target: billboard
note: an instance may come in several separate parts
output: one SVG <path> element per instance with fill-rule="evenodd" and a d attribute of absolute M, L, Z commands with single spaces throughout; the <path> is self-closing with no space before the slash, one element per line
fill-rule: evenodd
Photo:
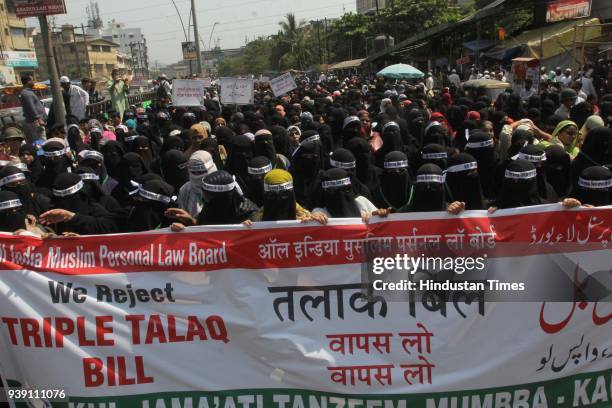
<path fill-rule="evenodd" d="M 35 17 L 43 15 L 47 15 L 66 14 L 66 9 L 64 0 L 13 0 L 15 7 L 15 13 L 18 18 Z"/>
<path fill-rule="evenodd" d="M 0 60 L 3 60 L 6 66 L 15 67 L 21 67 L 38 68 L 38 63 L 35 51 L 0 51 Z"/>
<path fill-rule="evenodd" d="M 183 59 L 186 60 L 195 60 L 197 59 L 197 55 L 196 46 L 195 42 L 182 42 Z"/>
<path fill-rule="evenodd" d="M 559 0 L 548 3 L 547 7 L 546 20 L 548 23 L 580 18 L 589 17 L 591 12 L 591 0 Z"/>

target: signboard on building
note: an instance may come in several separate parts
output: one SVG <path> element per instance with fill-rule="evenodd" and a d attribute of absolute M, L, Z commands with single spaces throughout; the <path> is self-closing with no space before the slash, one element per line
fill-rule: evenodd
<path fill-rule="evenodd" d="M 572 19 L 589 17 L 591 12 L 591 0 L 560 0 L 551 2 L 547 6 L 546 21 L 549 23 Z"/>
<path fill-rule="evenodd" d="M 456 60 L 456 64 L 459 65 L 465 65 L 470 63 L 470 56 L 464 56 Z"/>
<path fill-rule="evenodd" d="M 13 0 L 15 7 L 15 15 L 20 18 L 41 16 L 42 15 L 47 15 L 66 14 L 66 9 L 64 0 Z"/>
<path fill-rule="evenodd" d="M 172 98 L 174 106 L 201 106 L 205 95 L 205 85 L 203 80 L 181 80 L 175 79 L 173 81 Z"/>
<path fill-rule="evenodd" d="M 4 61 L 5 66 L 13 67 L 17 67 L 38 68 L 38 63 L 35 51 L 0 51 L 0 60 Z"/>
<path fill-rule="evenodd" d="M 253 103 L 254 95 L 254 83 L 253 79 L 233 78 L 225 77 L 220 79 L 220 85 L 221 91 L 220 96 L 222 104 L 248 105 Z"/>
<path fill-rule="evenodd" d="M 182 42 L 183 59 L 186 60 L 195 60 L 197 59 L 197 55 L 196 46 L 195 42 Z"/>
<path fill-rule="evenodd" d="M 540 82 L 540 60 L 533 58 L 516 58 L 512 60 L 512 81 L 511 81 L 513 90 L 516 94 L 520 94 L 520 91 L 524 89 L 526 80 L 531 80 L 533 89 L 537 92 L 539 92 Z"/>

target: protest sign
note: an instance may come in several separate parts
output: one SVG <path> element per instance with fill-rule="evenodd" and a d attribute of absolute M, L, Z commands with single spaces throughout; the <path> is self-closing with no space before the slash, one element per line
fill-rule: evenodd
<path fill-rule="evenodd" d="M 463 407 L 609 407 L 611 400 L 612 311 L 609 303 L 578 301 L 559 302 L 490 302 L 465 290 L 448 302 L 435 297 L 394 302 L 362 293 L 361 262 L 365 249 L 397 243 L 420 251 L 426 247 L 462 247 L 489 258 L 500 269 L 503 279 L 518 278 L 528 280 L 546 272 L 538 268 L 545 260 L 569 270 L 580 269 L 581 281 L 609 271 L 612 207 L 566 212 L 556 205 L 497 211 L 495 215 L 475 210 L 457 218 L 443 213 L 401 214 L 365 225 L 357 219 L 331 220 L 328 226 L 293 223 L 261 223 L 248 230 L 244 226 L 196 227 L 179 234 L 167 230 L 133 234 L 40 240 L 33 237 L 0 235 L 0 377 L 14 389 L 62 390 L 66 397 L 53 407 L 280 407 L 415 407 L 420 408 Z M 560 249 L 572 245 L 571 253 Z"/>
<path fill-rule="evenodd" d="M 211 87 L 212 83 L 212 81 L 210 77 L 205 77 L 204 79 L 203 77 L 204 85 L 207 88 Z"/>
<path fill-rule="evenodd" d="M 251 79 L 235 78 L 223 77 L 219 79 L 220 87 L 220 99 L 223 104 L 247 105 L 253 103 L 254 93 L 254 81 Z"/>
<path fill-rule="evenodd" d="M 202 104 L 205 93 L 205 82 L 202 80 L 184 80 L 174 79 L 172 86 L 172 98 L 174 106 L 201 106 Z"/>
<path fill-rule="evenodd" d="M 182 46 L 183 58 L 185 60 L 195 60 L 197 59 L 197 55 L 196 46 L 195 42 L 182 42 L 181 45 Z"/>
<path fill-rule="evenodd" d="M 297 87 L 297 86 L 290 72 L 287 72 L 280 76 L 275 78 L 270 81 L 270 86 L 275 96 L 279 96 L 289 92 Z"/>

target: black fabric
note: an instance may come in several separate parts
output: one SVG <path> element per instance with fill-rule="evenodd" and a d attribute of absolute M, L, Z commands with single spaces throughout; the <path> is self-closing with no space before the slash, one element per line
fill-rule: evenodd
<path fill-rule="evenodd" d="M 160 155 L 170 150 L 175 149 L 181 151 L 185 151 L 185 145 L 183 140 L 178 136 L 169 136 L 164 139 L 164 140 L 160 153 Z"/>
<path fill-rule="evenodd" d="M 98 180 L 92 180 L 88 179 L 83 181 L 84 185 L 82 192 L 88 197 L 90 201 L 98 203 L 108 211 L 112 213 L 120 210 L 120 206 L 116 199 L 104 192 L 100 183 Z M 75 173 L 79 175 L 83 174 L 94 173 L 93 169 L 80 165 L 75 169 Z"/>
<path fill-rule="evenodd" d="M 583 205 L 604 206 L 612 204 L 612 188 L 602 189 L 585 188 L 577 184 L 574 188 L 570 196 L 580 201 Z M 612 172 L 608 168 L 601 166 L 592 166 L 583 170 L 580 176 L 583 179 L 591 181 L 600 181 L 612 179 Z"/>
<path fill-rule="evenodd" d="M 593 166 L 604 166 L 612 163 L 612 129 L 608 128 L 598 128 L 590 130 L 586 137 L 579 153 L 572 163 L 571 170 L 571 182 L 574 187 L 580 175 L 584 169 Z"/>
<path fill-rule="evenodd" d="M 320 161 L 324 159 L 319 155 L 320 148 L 316 142 L 307 142 L 300 146 L 294 155 L 292 159 L 291 173 L 294 180 L 294 188 L 296 199 L 301 205 L 310 209 L 314 208 L 309 203 L 311 196 L 317 188 L 317 184 L 319 180 L 318 174 L 321 167 Z"/>
<path fill-rule="evenodd" d="M 273 141 L 273 136 L 270 134 L 255 135 L 254 148 L 254 156 L 264 156 L 268 158 L 271 163 L 275 163 L 277 158 L 276 157 L 276 150 Z"/>
<path fill-rule="evenodd" d="M 139 136 L 132 142 L 132 151 L 138 154 L 142 157 L 144 163 L 147 169 L 150 170 L 152 166 L 154 158 L 150 140 L 145 136 Z"/>
<path fill-rule="evenodd" d="M 166 209 L 172 206 L 172 203 L 167 203 L 148 199 L 137 193 L 135 195 L 135 203 L 129 220 L 129 224 L 130 231 L 134 232 L 152 230 L 166 227 L 170 224 L 170 220 L 165 217 L 164 213 Z M 174 187 L 162 180 L 157 179 L 142 181 L 142 188 L 147 191 L 168 197 L 172 197 L 174 193 Z"/>
<path fill-rule="evenodd" d="M 404 168 L 394 168 L 390 169 L 384 168 L 380 181 L 380 190 L 383 203 L 380 207 L 396 210 L 408 204 L 412 194 L 413 184 L 410 167 Z M 385 157 L 385 162 L 395 162 L 408 160 L 407 156 L 403 153 L 398 151 L 389 152 Z"/>
<path fill-rule="evenodd" d="M 353 189 L 358 196 L 362 196 L 368 198 L 368 200 L 372 201 L 372 196 L 370 191 L 368 187 L 357 178 L 356 171 L 356 167 L 350 168 L 339 167 L 344 169 L 349 175 Z M 335 167 L 331 162 L 332 159 L 337 162 L 344 163 L 356 162 L 356 158 L 350 150 L 342 148 L 338 148 L 332 153 L 330 155 L 330 168 Z"/>
<path fill-rule="evenodd" d="M 185 165 L 187 161 L 187 157 L 182 151 L 174 149 L 170 149 L 163 154 L 160 161 L 161 175 L 164 180 L 173 187 L 175 191 L 178 191 L 182 185 L 189 181 L 189 176 L 187 168 Z"/>
<path fill-rule="evenodd" d="M 281 126 L 272 126 L 269 128 L 272 134 L 272 138 L 275 149 L 278 154 L 282 154 L 286 157 L 290 157 L 290 139 L 285 128 Z"/>
<path fill-rule="evenodd" d="M 42 157 L 42 162 L 45 170 L 40 175 L 36 184 L 38 187 L 47 188 L 53 184 L 53 182 L 58 175 L 66 172 L 72 169 L 72 165 L 70 160 L 66 154 L 55 157 Z M 51 141 L 43 145 L 43 151 L 50 152 L 58 151 L 64 149 L 64 145 L 59 142 Z"/>
<path fill-rule="evenodd" d="M 465 152 L 473 156 L 477 160 L 481 184 L 485 197 L 490 199 L 495 197 L 496 188 L 495 183 L 495 174 L 498 163 L 498 156 L 494 149 L 493 145 L 487 147 L 473 148 L 466 147 Z M 474 131 L 471 135 L 468 143 L 477 143 L 486 141 L 490 139 L 488 134 L 482 131 Z"/>
<path fill-rule="evenodd" d="M 533 162 L 537 170 L 538 195 L 547 203 L 558 203 L 559 197 L 552 185 L 546 180 L 546 171 L 543 162 Z M 521 149 L 520 153 L 535 156 L 545 155 L 544 150 L 540 146 L 534 145 L 527 145 Z"/>
<path fill-rule="evenodd" d="M 294 191 L 292 189 L 278 192 L 265 192 L 263 202 L 263 212 L 262 221 L 271 221 L 296 220 L 296 200 Z"/>
<path fill-rule="evenodd" d="M 133 205 L 133 198 L 130 193 L 136 188 L 130 183 L 133 181 L 137 181 L 144 175 L 148 173 L 148 170 L 141 156 L 133 152 L 124 154 L 119 166 L 120 172 L 117 186 L 112 190 L 111 194 L 119 203 L 123 207 L 129 206 Z"/>
<path fill-rule="evenodd" d="M 377 206 L 383 206 L 382 197 L 377 193 L 380 189 L 380 177 L 382 173 L 381 169 L 373 165 L 373 157 L 370 145 L 364 138 L 354 138 L 349 141 L 346 147 L 354 155 L 356 162 L 356 175 L 358 180 L 366 186 L 371 194 L 371 201 Z"/>
<path fill-rule="evenodd" d="M 449 202 L 457 201 L 464 202 L 467 210 L 481 210 L 485 209 L 485 202 L 479 175 L 478 169 L 472 169 L 459 172 L 450 172 L 446 173 L 446 184 L 450 195 Z M 476 159 L 468 153 L 458 153 L 448 158 L 448 167 L 476 162 Z"/>
<path fill-rule="evenodd" d="M 10 183 L 2 187 L 3 190 L 10 191 L 16 194 L 22 202 L 23 210 L 26 214 L 30 214 L 37 217 L 51 208 L 51 202 L 48 196 L 40 193 L 36 186 L 26 179 L 22 181 Z M 23 173 L 20 169 L 14 166 L 6 166 L 0 170 L 0 179 L 10 176 L 14 174 Z"/>
<path fill-rule="evenodd" d="M 33 157 L 33 161 L 28 165 L 29 172 L 30 172 L 29 176 L 32 183 L 36 183 L 41 173 L 45 170 L 41 160 L 37 154 L 37 149 L 34 145 L 30 144 L 25 144 L 21 146 L 20 145 L 19 154 L 21 157 L 25 154 L 29 154 Z"/>
<path fill-rule="evenodd" d="M 106 170 L 110 176 L 117 180 L 120 178 L 121 169 L 120 168 L 120 163 L 123 156 L 126 153 L 119 143 L 115 141 L 107 141 L 101 148 L 101 152 L 104 157 L 104 162 Z"/>
<path fill-rule="evenodd" d="M 248 178 L 248 161 L 253 158 L 254 150 L 253 142 L 245 135 L 236 135 L 231 142 L 231 147 L 228 153 L 227 161 L 225 167 L 226 171 L 236 176 L 242 185 L 245 185 Z"/>
<path fill-rule="evenodd" d="M 5 232 L 14 232 L 26 228 L 25 220 L 26 214 L 23 207 L 16 207 L 14 208 L 0 211 L 0 231 Z M 18 195 L 10 191 L 0 191 L 0 203 L 19 199 Z"/>
<path fill-rule="evenodd" d="M 375 152 L 375 163 L 374 163 L 377 167 L 382 168 L 384 164 L 384 158 L 389 152 L 394 151 L 398 151 L 405 152 L 400 130 L 399 126 L 391 125 L 386 127 L 386 129 L 383 125 L 383 131 L 381 137 L 384 144 Z"/>
<path fill-rule="evenodd" d="M 545 149 L 547 159 L 544 165 L 547 180 L 552 186 L 559 197 L 566 197 L 570 188 L 570 172 L 571 160 L 570 155 L 566 152 L 564 148 L 558 145 L 551 145 Z"/>
<path fill-rule="evenodd" d="M 205 204 L 204 208 L 197 218 L 198 225 L 219 225 L 238 224 L 248 219 L 257 208 L 256 204 L 239 194 L 238 190 L 234 189 L 228 192 L 213 192 L 205 191 L 204 196 Z M 208 184 L 219 185 L 230 184 L 233 180 L 233 176 L 229 172 L 221 170 L 213 173 L 207 176 L 203 181 Z"/>
<path fill-rule="evenodd" d="M 430 144 L 423 147 L 421 151 L 421 158 L 420 162 L 419 167 L 425 164 L 434 164 L 441 168 L 441 169 L 445 170 L 447 166 L 448 148 L 445 147 L 439 144 Z M 446 158 L 440 158 L 436 159 L 423 157 L 428 154 L 446 154 L 447 156 Z"/>
<path fill-rule="evenodd" d="M 97 203 L 91 201 L 82 189 L 75 193 L 64 197 L 56 196 L 53 197 L 53 203 L 54 207 L 64 209 L 72 212 L 76 214 L 71 220 L 63 223 L 55 224 L 52 229 L 58 233 L 69 232 L 77 233 L 81 235 L 102 234 L 118 232 L 118 226 L 116 217 Z M 53 184 L 53 189 L 64 190 L 73 186 L 81 181 L 80 175 L 72 173 L 65 173 L 58 176 Z"/>
<path fill-rule="evenodd" d="M 414 199 L 413 204 L 410 210 L 413 212 L 421 212 L 444 211 L 447 205 L 446 201 L 444 183 L 438 183 L 429 182 L 425 183 L 420 183 L 416 182 L 414 189 Z M 434 164 L 425 164 L 418 169 L 417 174 L 417 180 L 419 175 L 443 175 L 442 169 Z M 399 212 L 405 212 L 404 210 L 400 209 Z"/>
<path fill-rule="evenodd" d="M 501 209 L 536 205 L 543 204 L 544 200 L 538 195 L 538 189 L 537 178 L 525 179 L 518 180 L 504 177 L 502 187 L 498 197 L 494 202 L 494 206 Z M 508 162 L 507 169 L 514 172 L 524 172 L 537 169 L 531 162 L 519 159 Z"/>
<path fill-rule="evenodd" d="M 348 185 L 348 186 L 337 187 L 324 189 L 324 201 L 325 207 L 332 217 L 339 218 L 360 217 L 361 213 L 355 200 L 357 196 L 353 190 L 352 186 Z M 348 173 L 342 169 L 335 168 L 325 171 L 322 177 L 322 181 L 340 180 L 348 177 Z"/>
<path fill-rule="evenodd" d="M 264 181 L 265 174 L 250 174 L 249 172 L 246 182 L 246 186 L 242 186 L 246 197 L 260 207 L 263 205 L 264 195 Z M 256 156 L 248 162 L 248 167 L 255 168 L 262 168 L 271 165 L 271 162 L 269 158 L 264 156 Z"/>
<path fill-rule="evenodd" d="M 211 154 L 212 158 L 217 170 L 221 170 L 225 168 L 224 167 L 219 150 L 219 144 L 217 139 L 209 137 L 201 142 L 200 147 L 201 150 L 204 150 Z"/>

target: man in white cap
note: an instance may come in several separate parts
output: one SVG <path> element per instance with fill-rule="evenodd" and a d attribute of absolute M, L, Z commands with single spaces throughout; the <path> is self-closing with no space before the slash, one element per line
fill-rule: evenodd
<path fill-rule="evenodd" d="M 559 77 L 559 81 L 561 84 L 563 88 L 571 88 L 572 80 L 572 72 L 571 68 L 566 68 L 563 74 Z"/>
<path fill-rule="evenodd" d="M 456 69 L 452 69 L 451 73 L 448 77 L 449 82 L 453 85 L 454 85 L 456 89 L 459 89 L 461 86 L 461 80 L 458 74 L 457 73 Z"/>
<path fill-rule="evenodd" d="M 69 95 L 70 103 L 70 114 L 77 117 L 79 120 L 86 117 L 86 109 L 89 102 L 89 94 L 79 86 L 71 84 L 70 79 L 66 76 L 62 76 L 60 79 L 60 83 L 65 92 Z"/>

